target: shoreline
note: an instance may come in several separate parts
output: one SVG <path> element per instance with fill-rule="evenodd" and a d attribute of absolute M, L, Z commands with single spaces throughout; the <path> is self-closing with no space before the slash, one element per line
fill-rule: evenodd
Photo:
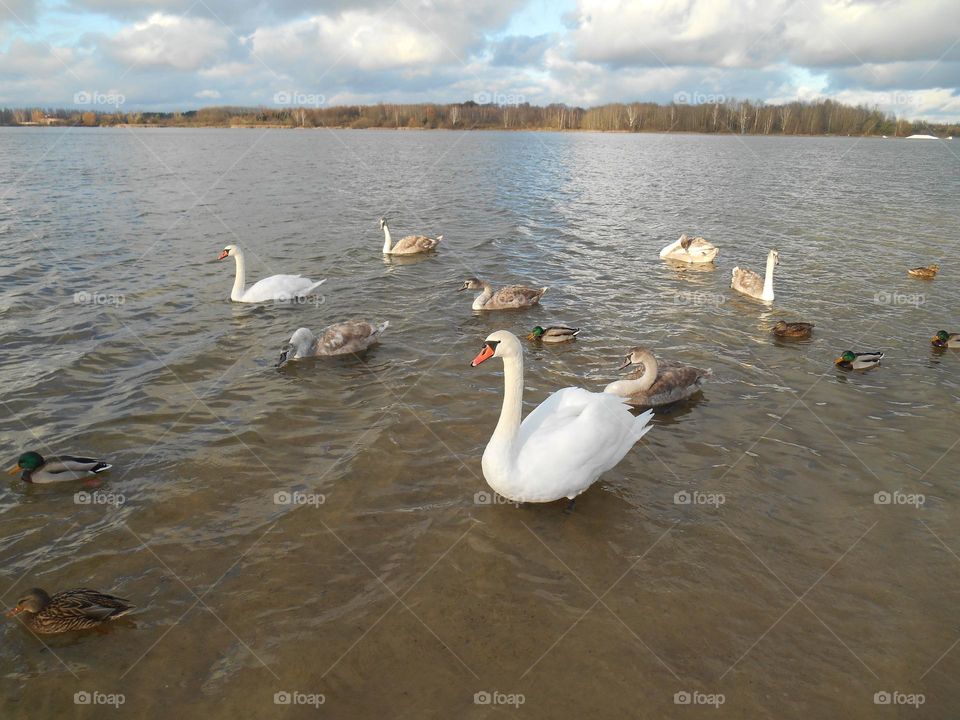
<path fill-rule="evenodd" d="M 872 133 L 856 135 L 848 134 L 805 134 L 709 132 L 682 130 L 608 130 L 577 128 L 492 128 L 488 127 L 440 128 L 374 126 L 363 128 L 356 128 L 346 125 L 304 127 L 269 123 L 260 124 L 204 125 L 185 124 L 169 125 L 146 123 L 119 123 L 107 125 L 59 124 L 32 124 L 0 125 L 0 128 L 39 129 L 59 129 L 66 128 L 95 130 L 116 128 L 120 129 L 205 130 L 246 130 L 257 129 L 280 130 L 347 130 L 357 132 L 382 131 L 397 132 L 488 132 L 580 133 L 642 135 L 685 135 L 731 137 L 824 138 L 834 138 L 853 137 L 898 140 L 912 139 L 911 136 L 901 135 L 888 136 Z M 950 142 L 953 137 L 928 136 L 923 138 Z"/>

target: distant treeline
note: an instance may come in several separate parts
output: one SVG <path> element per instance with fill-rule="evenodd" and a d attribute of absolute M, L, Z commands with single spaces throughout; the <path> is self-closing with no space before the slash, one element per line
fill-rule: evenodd
<path fill-rule="evenodd" d="M 847 105 L 828 100 L 771 105 L 760 102 L 726 101 L 693 104 L 617 103 L 585 108 L 556 104 L 538 107 L 527 103 L 506 105 L 469 102 L 448 104 L 383 104 L 360 106 L 268 108 L 264 107 L 212 107 L 182 112 L 134 112 L 40 108 L 0 109 L 0 125 L 73 125 L 86 126 L 143 125 L 162 127 L 238 127 L 242 126 L 441 129 L 580 130 L 636 132 L 681 132 L 777 135 L 876 135 L 903 136 L 920 133 L 943 136 L 960 134 L 960 124 L 902 120 L 874 108 Z"/>

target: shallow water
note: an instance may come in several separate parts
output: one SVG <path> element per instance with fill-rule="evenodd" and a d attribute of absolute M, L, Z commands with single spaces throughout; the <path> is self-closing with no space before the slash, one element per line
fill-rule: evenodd
<path fill-rule="evenodd" d="M 123 495 L 122 506 L 75 502 L 76 487 L 35 487 L 13 479 L 0 489 L 0 593 L 9 607 L 23 588 L 92 586 L 133 599 L 140 611 L 108 633 L 37 639 L 9 620 L 0 629 L 0 707 L 3 717 L 103 717 L 103 708 L 76 706 L 75 692 L 122 693 L 118 718 L 317 716 L 314 707 L 278 708 L 274 693 L 293 691 L 331 717 L 486 717 L 493 708 L 474 701 L 486 691 L 518 716 L 665 717 L 692 713 L 674 700 L 720 701 L 711 717 L 870 718 L 914 711 L 877 708 L 875 692 L 924 695 L 919 717 L 955 717 L 960 706 L 960 538 L 956 479 L 960 352 L 933 353 L 928 339 L 937 329 L 960 330 L 957 249 L 960 150 L 948 144 L 854 138 L 751 138 L 666 135 L 242 130 L 7 129 L 0 129 L 0 304 L 3 449 L 9 461 L 23 451 L 95 453 L 115 463 L 100 492 Z M 529 508 L 487 503 L 479 459 L 499 412 L 503 378 L 496 360 L 472 370 L 468 364 L 489 332 L 557 322 L 585 328 L 572 345 L 527 348 L 527 408 L 567 384 L 601 389 L 632 344 L 715 371 L 701 397 L 657 415 L 653 431 L 565 515 L 560 503 Z M 391 321 L 382 344 L 361 358 L 273 366 L 292 331 L 350 317 Z M 233 264 L 214 260 L 224 244 L 239 243 L 248 255 L 248 280 L 287 271 L 327 279 L 322 302 L 286 307 L 230 304 Z M 469 276 L 550 286 L 541 308 L 479 315 L 456 287 Z M 770 247 L 781 251 L 773 306 L 730 295 L 730 269 L 737 264 L 761 270 Z M 384 261 L 376 219 L 387 213 L 394 235 L 444 233 L 444 246 L 434 258 Z M 701 234 L 722 247 L 715 270 L 677 269 L 656 255 L 682 232 Z M 855 375 L 834 369 L 832 359 L 847 348 L 887 351 L 882 368 Z M 815 321 L 811 341 L 777 342 L 767 330 L 776 319 Z M 922 506 L 876 504 L 875 492 L 923 494 Z M 932 261 L 944 268 L 933 282 L 907 278 L 906 268 Z M 675 503 L 682 491 L 698 491 L 721 505 Z M 276 504 L 276 492 L 307 493 L 308 505 Z"/>

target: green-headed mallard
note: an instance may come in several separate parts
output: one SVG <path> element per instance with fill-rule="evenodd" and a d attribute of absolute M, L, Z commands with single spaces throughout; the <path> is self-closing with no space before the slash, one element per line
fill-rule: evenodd
<path fill-rule="evenodd" d="M 939 330 L 931 340 L 932 344 L 939 348 L 960 348 L 960 333 L 949 333 L 943 330 Z"/>
<path fill-rule="evenodd" d="M 541 326 L 536 326 L 527 336 L 527 340 L 539 340 L 546 343 L 556 343 L 565 342 L 574 339 L 580 332 L 580 328 L 574 328 L 566 326 L 559 325 L 555 326 L 549 326 L 545 328 Z"/>
<path fill-rule="evenodd" d="M 22 470 L 21 478 L 25 483 L 44 484 L 77 480 L 93 476 L 110 469 L 113 465 L 97 459 L 64 455 L 45 459 L 37 452 L 32 451 L 21 454 L 16 465 L 8 470 L 8 474 L 14 474 Z"/>
<path fill-rule="evenodd" d="M 933 279 L 941 268 L 936 264 L 931 264 L 931 265 L 913 268 L 908 270 L 908 274 L 911 276 L 923 279 Z"/>
<path fill-rule="evenodd" d="M 783 338 L 806 338 L 810 336 L 815 325 L 811 323 L 799 322 L 794 322 L 788 323 L 784 321 L 779 321 L 772 327 L 772 331 L 775 336 Z"/>
<path fill-rule="evenodd" d="M 884 356 L 884 352 L 875 352 L 855 353 L 849 350 L 845 350 L 835 361 L 835 365 L 844 369 L 865 370 L 878 366 Z"/>
<path fill-rule="evenodd" d="M 608 384 L 603 392 L 614 394 L 625 398 L 626 402 L 637 407 L 655 407 L 676 402 L 692 395 L 701 389 L 704 380 L 712 376 L 712 370 L 683 365 L 672 361 L 658 363 L 652 351 L 643 347 L 633 347 L 618 369 L 634 368 L 621 380 Z"/>
<path fill-rule="evenodd" d="M 42 589 L 34 588 L 18 600 L 16 607 L 6 613 L 7 617 L 24 614 L 21 620 L 29 629 L 38 634 L 49 634 L 94 628 L 128 613 L 136 607 L 125 599 L 85 588 L 62 591 L 51 596 Z"/>
<path fill-rule="evenodd" d="M 518 285 L 505 287 L 495 291 L 490 283 L 476 278 L 467 278 L 458 290 L 482 290 L 481 294 L 476 297 L 471 308 L 475 310 L 497 310 L 525 308 L 539 303 L 541 298 L 548 288 L 544 287 L 538 289 Z"/>
<path fill-rule="evenodd" d="M 379 225 L 384 234 L 383 254 L 394 255 L 405 255 L 418 254 L 435 251 L 443 239 L 443 235 L 439 235 L 435 238 L 421 235 L 410 235 L 402 238 L 394 244 L 385 218 L 380 218 Z"/>

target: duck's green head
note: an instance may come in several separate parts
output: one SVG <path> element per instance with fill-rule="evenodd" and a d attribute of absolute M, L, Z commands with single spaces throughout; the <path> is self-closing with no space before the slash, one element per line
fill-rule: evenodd
<path fill-rule="evenodd" d="M 939 330 L 936 334 L 932 340 L 936 344 L 942 343 L 946 343 L 949 339 L 949 333 L 943 330 Z"/>
<path fill-rule="evenodd" d="M 18 459 L 17 465 L 9 470 L 9 474 L 13 474 L 21 470 L 33 471 L 40 467 L 44 464 L 44 459 L 38 452 L 29 451 L 21 455 Z"/>
<path fill-rule="evenodd" d="M 848 363 L 852 362 L 856 360 L 856 356 L 854 352 L 849 350 L 845 350 L 841 355 L 835 362 L 838 364 L 844 363 Z"/>
<path fill-rule="evenodd" d="M 545 331 L 541 326 L 537 326 L 528 334 L 527 339 L 530 340 L 534 340 L 542 337 Z"/>

